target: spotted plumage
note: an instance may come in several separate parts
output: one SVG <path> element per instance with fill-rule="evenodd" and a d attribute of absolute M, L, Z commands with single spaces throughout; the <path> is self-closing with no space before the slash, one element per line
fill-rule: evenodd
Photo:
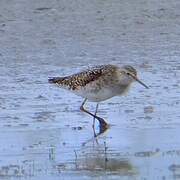
<path fill-rule="evenodd" d="M 97 80 L 103 76 L 112 76 L 113 72 L 114 74 L 116 70 L 116 66 L 112 65 L 102 65 L 100 66 L 96 66 L 92 68 L 86 70 L 79 73 L 74 74 L 69 76 L 61 77 L 57 77 L 49 78 L 49 82 L 68 89 L 71 90 L 77 90 L 80 88 L 84 87 L 88 84 L 92 82 Z"/>

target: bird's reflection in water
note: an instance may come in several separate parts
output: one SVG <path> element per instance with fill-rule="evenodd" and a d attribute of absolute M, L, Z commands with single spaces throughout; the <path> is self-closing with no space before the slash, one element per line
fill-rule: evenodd
<path fill-rule="evenodd" d="M 72 160 L 70 164 L 66 163 L 64 163 L 56 164 L 55 168 L 56 167 L 59 171 L 60 172 L 69 170 L 74 171 L 81 172 L 85 171 L 84 172 L 88 171 L 94 175 L 98 175 L 99 174 L 103 175 L 108 174 L 108 176 L 114 175 L 123 176 L 136 177 L 138 173 L 137 168 L 138 167 L 133 166 L 129 158 L 119 155 L 119 153 L 112 152 L 111 148 L 110 148 L 106 142 L 107 137 L 105 131 L 106 133 L 110 126 L 109 127 L 104 129 L 104 127 L 99 126 L 98 128 L 96 125 L 96 128 L 92 127 L 94 135 L 88 140 L 87 140 L 81 144 L 83 145 L 78 149 L 74 150 L 74 160 Z"/>
<path fill-rule="evenodd" d="M 105 172 L 109 174 L 116 174 L 124 176 L 136 176 L 137 174 L 137 168 L 133 166 L 129 159 L 128 158 L 120 157 L 121 156 L 115 154 L 108 150 L 108 146 L 107 148 L 105 141 L 102 145 L 98 144 L 95 146 L 94 147 L 90 146 L 84 147 L 82 151 L 76 154 L 76 170 L 86 170 L 99 173 L 100 172 Z"/>
<path fill-rule="evenodd" d="M 128 160 L 129 159 L 122 159 L 108 158 L 108 160 L 105 159 L 107 158 L 100 156 L 102 155 L 97 154 L 92 156 L 89 155 L 79 161 L 77 168 L 77 170 L 84 170 L 95 171 L 100 170 L 105 171 L 111 173 L 116 173 L 124 175 L 136 175 L 137 173 L 135 169 L 132 165 Z"/>

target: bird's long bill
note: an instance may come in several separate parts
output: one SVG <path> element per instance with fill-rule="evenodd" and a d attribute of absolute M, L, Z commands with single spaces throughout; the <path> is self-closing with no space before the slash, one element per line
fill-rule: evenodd
<path fill-rule="evenodd" d="M 141 81 L 136 77 L 134 77 L 134 79 L 146 88 L 148 89 L 149 87 Z"/>

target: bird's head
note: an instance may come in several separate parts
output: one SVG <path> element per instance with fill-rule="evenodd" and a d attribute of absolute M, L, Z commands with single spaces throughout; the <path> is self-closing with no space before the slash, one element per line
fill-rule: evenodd
<path fill-rule="evenodd" d="M 138 82 L 146 88 L 150 88 L 148 86 L 143 83 L 143 82 L 139 80 L 137 76 L 137 72 L 136 69 L 129 65 L 126 65 L 122 67 L 122 72 L 124 75 L 124 81 L 125 81 L 129 84 L 132 82 L 137 81 Z"/>

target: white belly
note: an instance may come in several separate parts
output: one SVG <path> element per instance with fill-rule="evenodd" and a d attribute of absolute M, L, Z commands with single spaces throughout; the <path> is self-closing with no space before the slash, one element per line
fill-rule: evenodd
<path fill-rule="evenodd" d="M 82 97 L 86 98 L 90 101 L 97 102 L 103 101 L 108 99 L 111 98 L 117 94 L 114 94 L 111 90 L 107 89 L 103 89 L 95 93 L 87 90 L 84 90 L 75 92 L 75 94 L 76 94 Z"/>
<path fill-rule="evenodd" d="M 124 87 L 121 87 L 117 86 L 119 87 L 115 86 L 117 87 L 102 88 L 98 90 L 97 89 L 85 88 L 79 90 L 74 92 L 75 94 L 88 99 L 89 101 L 98 102 L 106 100 L 115 96 L 124 94 L 129 88 L 128 86 Z"/>

